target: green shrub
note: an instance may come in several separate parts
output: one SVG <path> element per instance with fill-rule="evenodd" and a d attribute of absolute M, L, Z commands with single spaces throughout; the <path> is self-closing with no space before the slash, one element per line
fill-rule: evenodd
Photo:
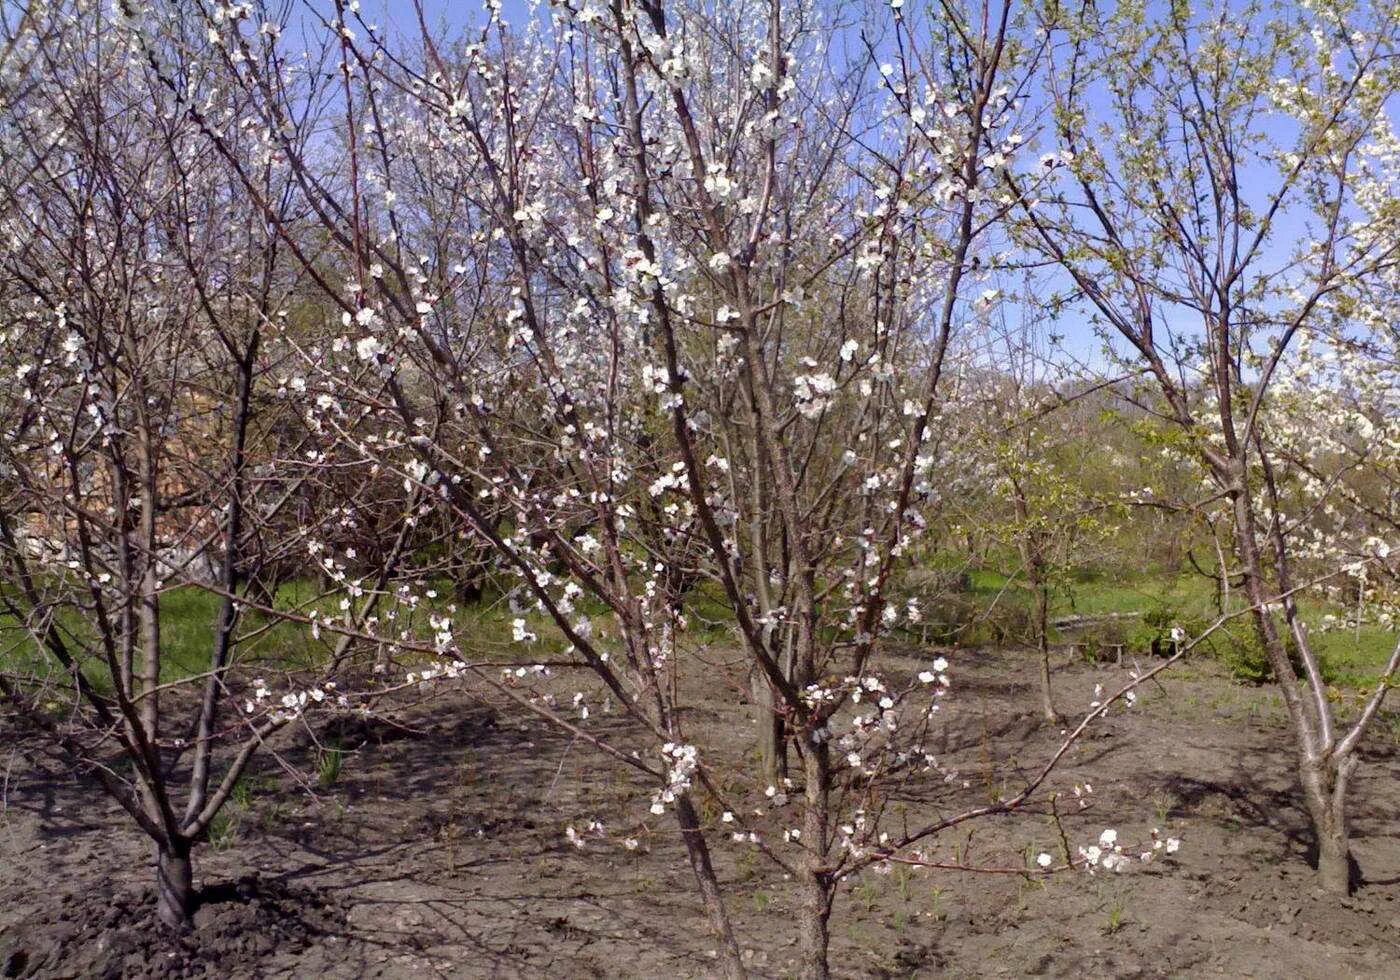
<path fill-rule="evenodd" d="M 1120 649 L 1126 651 L 1130 645 L 1129 631 L 1122 620 L 1110 620 L 1089 625 L 1075 631 L 1075 639 L 1082 659 L 1089 663 L 1099 663 L 1115 661 Z"/>
<path fill-rule="evenodd" d="M 1172 638 L 1172 630 L 1180 628 L 1188 638 L 1203 632 L 1204 626 L 1182 616 L 1180 610 L 1175 606 L 1159 602 L 1144 613 L 1129 633 L 1129 644 L 1132 648 L 1149 652 L 1154 656 L 1165 657 L 1175 653 L 1175 644 Z"/>
<path fill-rule="evenodd" d="M 1223 630 L 1209 640 L 1212 654 L 1230 673 L 1235 679 L 1254 684 L 1262 684 L 1274 680 L 1274 675 L 1263 646 L 1253 628 Z"/>
<path fill-rule="evenodd" d="M 1230 628 L 1223 629 L 1207 640 L 1210 653 L 1229 670 L 1234 678 L 1248 683 L 1261 684 L 1275 681 L 1275 675 L 1257 631 L 1252 624 L 1241 623 Z M 1299 649 L 1291 634 L 1281 628 L 1286 650 L 1296 678 L 1304 677 Z M 1329 685 L 1335 682 L 1337 672 L 1327 656 L 1317 653 L 1319 671 L 1323 683 Z"/>

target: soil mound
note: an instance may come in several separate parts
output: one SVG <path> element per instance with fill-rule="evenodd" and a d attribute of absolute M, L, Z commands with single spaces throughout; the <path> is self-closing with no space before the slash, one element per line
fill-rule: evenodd
<path fill-rule="evenodd" d="M 250 876 L 233 883 L 210 886 L 201 893 L 192 928 L 178 935 L 162 927 L 157 919 L 154 893 L 125 889 L 99 889 L 67 894 L 49 910 L 21 922 L 0 967 L 0 976 L 7 978 L 43 977 L 58 974 L 98 978 L 195 978 L 263 974 L 259 964 L 271 958 L 294 957 L 329 935 L 344 934 L 345 911 L 316 891 Z"/>

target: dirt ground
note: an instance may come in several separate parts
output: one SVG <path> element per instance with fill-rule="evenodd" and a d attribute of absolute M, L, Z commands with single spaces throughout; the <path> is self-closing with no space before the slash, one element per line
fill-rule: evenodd
<path fill-rule="evenodd" d="M 626 771 L 518 709 L 459 690 L 430 707 L 405 711 L 399 726 L 367 725 L 338 732 L 348 752 L 332 786 L 318 786 L 306 735 L 278 760 L 266 757 L 213 844 L 197 850 L 196 879 L 205 892 L 194 932 L 174 940 L 154 929 L 146 842 L 104 797 L 2 730 L 0 761 L 0 975 L 32 977 L 704 977 L 714 973 L 713 953 L 695 890 L 668 819 L 647 814 L 648 791 Z M 1103 827 L 1118 827 L 1125 840 L 1157 826 L 1183 843 L 1172 858 L 1112 875 L 1066 874 L 1045 881 L 944 871 L 867 873 L 845 886 L 832 920 L 832 965 L 837 976 L 1157 976 L 1400 977 L 1400 753 L 1393 720 L 1374 733 L 1355 781 L 1353 825 L 1364 884 L 1340 906 L 1315 891 L 1306 861 L 1309 837 L 1291 785 L 1289 744 L 1275 693 L 1230 683 L 1208 664 L 1194 664 L 1146 689 L 1136 708 L 1107 719 L 1053 780 L 1060 792 L 1091 781 L 1093 806 L 1065 818 L 1073 842 L 1091 843 Z M 1016 653 L 958 653 L 941 730 L 943 763 L 974 773 L 1029 771 L 1055 747 L 1058 733 L 1034 723 L 1030 662 Z M 739 937 L 754 976 L 789 976 L 795 951 L 792 888 L 752 851 L 715 834 L 712 843 Z M 977 826 L 973 853 L 990 859 L 1045 847 L 1054 833 L 1043 808 Z M 1095 684 L 1122 681 L 1121 667 L 1070 664 L 1056 675 L 1064 708 L 1087 707 Z M 697 706 L 690 721 L 733 732 L 733 752 L 743 752 L 753 727 L 737 697 L 720 697 Z M 987 798 L 976 776 L 901 802 L 912 814 Z M 641 842 L 635 851 L 602 840 L 574 848 L 563 829 L 595 818 Z"/>

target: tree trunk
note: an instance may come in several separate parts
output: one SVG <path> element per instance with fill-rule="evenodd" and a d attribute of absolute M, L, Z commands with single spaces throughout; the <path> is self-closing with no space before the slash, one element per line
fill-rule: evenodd
<path fill-rule="evenodd" d="M 1349 830 L 1346 815 L 1346 796 L 1348 777 L 1356 762 L 1349 758 L 1334 772 L 1326 763 L 1310 765 L 1305 761 L 1301 772 L 1305 799 L 1313 827 L 1316 841 L 1316 867 L 1321 886 L 1328 892 L 1337 895 L 1347 896 L 1357 882 L 1358 870 L 1350 849 Z"/>
<path fill-rule="evenodd" d="M 1324 890 L 1335 895 L 1348 895 L 1352 887 L 1352 871 L 1353 861 L 1350 850 L 1348 837 L 1344 824 L 1338 829 L 1333 821 L 1319 822 L 1317 868 L 1319 879 Z"/>
<path fill-rule="evenodd" d="M 830 772 L 829 746 L 823 742 L 810 747 L 805 757 L 806 803 L 802 843 L 807 852 L 801 880 L 801 902 L 799 912 L 799 975 L 806 980 L 828 980 L 830 974 L 828 961 L 829 941 L 828 926 L 833 897 L 834 883 L 828 869 L 827 836 Z"/>
<path fill-rule="evenodd" d="M 724 975 L 732 980 L 741 980 L 747 976 L 727 912 L 721 891 L 711 863 L 707 845 L 699 826 L 699 820 L 688 793 L 677 796 L 675 805 L 676 815 L 692 868 L 697 880 L 705 909 L 710 918 L 712 928 L 719 943 L 719 959 L 723 966 Z"/>
<path fill-rule="evenodd" d="M 782 790 L 782 780 L 786 773 L 786 754 L 784 750 L 784 719 L 776 710 L 774 695 L 769 679 L 756 665 L 750 672 L 750 685 L 758 729 L 758 743 L 761 779 L 769 785 Z"/>
<path fill-rule="evenodd" d="M 1040 652 L 1040 670 L 1043 717 L 1048 724 L 1057 725 L 1061 723 L 1061 719 L 1053 703 L 1049 654 L 1048 646 L 1042 642 Z"/>
<path fill-rule="evenodd" d="M 191 845 L 188 841 L 179 840 L 156 846 L 156 867 L 159 920 L 169 929 L 182 930 L 190 927 L 194 904 L 191 852 Z"/>
<path fill-rule="evenodd" d="M 828 965 L 830 896 L 829 886 L 824 875 L 809 873 L 803 884 L 803 897 L 800 910 L 799 937 L 800 960 L 799 975 L 806 980 L 829 980 L 830 974 Z"/>
<path fill-rule="evenodd" d="M 1248 493 L 1235 492 L 1233 501 L 1236 547 L 1244 575 L 1244 591 L 1250 603 L 1256 634 L 1264 648 L 1289 715 L 1298 745 L 1298 772 L 1316 843 L 1316 864 L 1320 885 L 1331 894 L 1349 895 L 1355 876 L 1355 864 L 1351 857 L 1345 811 L 1349 776 L 1357 763 L 1349 754 L 1338 763 L 1331 758 L 1332 746 L 1328 731 L 1330 708 L 1323 697 L 1315 670 L 1310 671 L 1308 689 L 1312 704 L 1304 703 L 1297 690 L 1295 669 L 1286 644 L 1268 610 L 1273 598 L 1263 578 L 1263 562 L 1256 544 L 1256 525 Z M 1286 579 L 1273 591 L 1287 595 Z"/>
<path fill-rule="evenodd" d="M 1040 667 L 1040 681 L 1043 717 L 1048 724 L 1057 725 L 1061 724 L 1061 719 L 1054 705 L 1051 679 L 1050 656 L 1048 637 L 1048 610 L 1049 602 L 1046 587 L 1041 582 L 1036 589 L 1036 636 Z"/>

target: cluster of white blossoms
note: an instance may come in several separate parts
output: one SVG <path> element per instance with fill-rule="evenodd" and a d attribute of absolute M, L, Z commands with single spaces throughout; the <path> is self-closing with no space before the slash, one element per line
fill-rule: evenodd
<path fill-rule="evenodd" d="M 603 823 L 595 819 L 590 819 L 585 825 L 582 831 L 578 830 L 572 823 L 567 825 L 565 831 L 566 840 L 576 848 L 582 850 L 586 844 L 586 838 L 591 837 L 601 839 L 606 837 L 606 829 Z M 637 845 L 636 840 L 629 840 L 624 846 L 630 845 L 628 849 L 634 849 Z"/>
<path fill-rule="evenodd" d="M 697 748 L 692 745 L 667 742 L 661 748 L 661 754 L 667 763 L 666 786 L 653 795 L 650 810 L 652 814 L 659 815 L 664 813 L 668 804 L 674 803 L 677 795 L 687 791 L 691 784 L 691 780 L 699 765 Z"/>
<path fill-rule="evenodd" d="M 813 741 L 831 741 L 852 778 L 865 778 L 900 771 L 938 772 L 950 783 L 957 773 L 940 770 L 936 757 L 918 740 L 918 734 L 939 709 L 939 702 L 951 688 L 948 659 L 939 656 L 905 685 L 892 688 L 884 678 L 874 674 L 846 676 L 838 681 L 809 685 L 801 694 L 804 703 L 813 709 L 830 713 L 826 725 L 811 733 Z M 853 710 L 837 711 L 843 704 Z M 906 729 L 915 734 L 901 738 Z"/>
<path fill-rule="evenodd" d="M 1400 369 L 1395 344 L 1378 340 L 1364 347 L 1303 331 L 1296 347 L 1282 359 L 1263 421 L 1293 493 L 1277 503 L 1259 489 L 1258 506 L 1277 509 L 1290 528 L 1290 544 L 1299 558 L 1315 568 L 1340 571 L 1320 588 L 1348 611 L 1344 615 L 1327 614 L 1316 624 L 1325 629 L 1355 627 L 1370 621 L 1389 629 L 1397 620 L 1400 598 L 1400 503 L 1377 489 L 1400 480 Z"/>
<path fill-rule="evenodd" d="M 1163 838 L 1158 828 L 1152 828 L 1149 844 L 1140 850 L 1130 851 L 1120 843 L 1118 831 L 1110 828 L 1103 831 L 1095 844 L 1078 848 L 1079 866 L 1091 874 L 1097 871 L 1121 872 L 1134 863 L 1150 863 L 1160 854 L 1174 855 L 1180 848 L 1180 839 L 1173 837 Z M 1054 861 L 1048 853 L 1041 853 L 1036 860 L 1041 868 L 1048 868 Z"/>
<path fill-rule="evenodd" d="M 930 669 L 919 672 L 918 679 L 922 684 L 932 684 L 936 682 L 942 687 L 948 687 L 951 683 L 947 675 L 948 665 L 946 658 L 939 656 L 931 663 Z"/>
<path fill-rule="evenodd" d="M 327 681 L 321 685 L 303 689 L 292 689 L 277 697 L 269 688 L 264 678 L 255 678 L 252 683 L 251 697 L 244 701 L 244 713 L 250 716 L 262 713 L 273 723 L 280 723 L 300 717 L 312 706 L 324 704 L 343 709 L 351 707 L 349 698 L 337 692 L 335 682 Z"/>
<path fill-rule="evenodd" d="M 793 378 L 794 400 L 795 406 L 800 414 L 809 419 L 818 418 L 830 405 L 838 386 L 835 378 L 824 372 L 799 375 Z"/>
<path fill-rule="evenodd" d="M 441 663 L 425 666 L 416 671 L 410 671 L 405 676 L 406 682 L 410 684 L 420 684 L 437 680 L 447 680 L 463 678 L 468 673 L 469 667 L 465 661 L 459 660 L 453 660 Z"/>

